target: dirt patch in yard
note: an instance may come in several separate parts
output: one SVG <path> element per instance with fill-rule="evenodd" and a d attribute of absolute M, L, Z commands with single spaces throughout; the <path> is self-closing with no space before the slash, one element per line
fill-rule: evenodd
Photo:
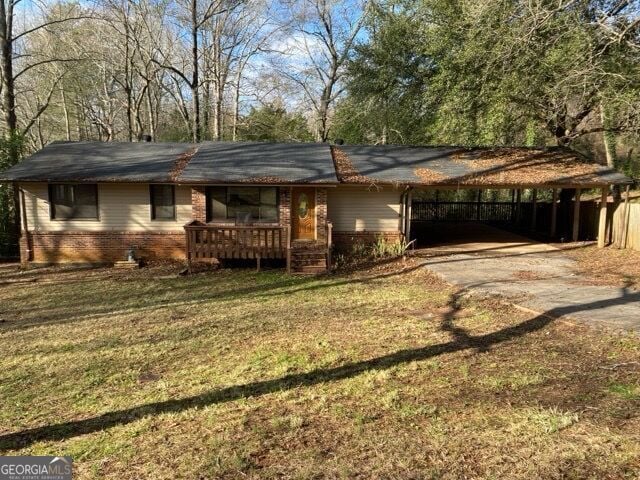
<path fill-rule="evenodd" d="M 513 273 L 513 277 L 519 280 L 526 281 L 533 281 L 538 280 L 545 279 L 545 276 L 537 272 L 532 271 L 528 270 L 519 270 Z"/>
<path fill-rule="evenodd" d="M 555 245 L 560 248 L 570 257 L 576 261 L 576 272 L 580 274 L 580 281 L 593 285 L 603 285 L 629 288 L 633 290 L 640 290 L 640 252 L 628 249 L 617 249 L 611 246 L 600 250 L 594 244 L 578 248 L 564 244 Z"/>

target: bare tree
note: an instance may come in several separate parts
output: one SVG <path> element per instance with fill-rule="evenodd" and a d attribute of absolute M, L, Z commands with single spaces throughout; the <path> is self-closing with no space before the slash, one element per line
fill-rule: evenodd
<path fill-rule="evenodd" d="M 73 7 L 67 10 L 62 6 L 58 7 L 57 15 L 47 15 L 33 26 L 24 26 L 20 31 L 16 31 L 14 19 L 15 15 L 15 8 L 22 0 L 1 0 L 0 5 L 0 69 L 2 85 L 1 98 L 4 131 L 5 135 L 22 134 L 26 133 L 25 129 L 19 130 L 18 120 L 16 112 L 16 91 L 15 87 L 17 79 L 33 69 L 46 64 L 76 61 L 77 59 L 59 55 L 49 58 L 41 58 L 26 52 L 19 53 L 18 43 L 26 41 L 29 36 L 59 24 L 93 17 L 90 12 L 86 12 L 79 7 Z M 37 119 L 46 109 L 47 104 L 35 110 L 35 116 L 25 123 L 26 131 L 34 124 Z M 14 69 L 16 59 L 22 60 L 18 70 Z"/>
<path fill-rule="evenodd" d="M 200 89 L 202 82 L 200 75 L 200 60 L 201 52 L 200 43 L 201 31 L 204 25 L 216 16 L 234 9 L 238 4 L 240 0 L 208 0 L 203 5 L 197 0 L 184 0 L 177 3 L 177 10 L 174 15 L 188 33 L 188 41 L 190 52 L 189 72 L 186 65 L 180 65 L 171 61 L 171 55 L 167 52 L 162 52 L 162 60 L 154 60 L 163 68 L 174 74 L 176 79 L 182 80 L 190 89 L 192 106 L 191 125 L 192 141 L 200 142 L 202 135 L 201 120 Z M 183 28 L 179 28 L 174 39 L 176 43 L 182 40 L 182 32 Z"/>
<path fill-rule="evenodd" d="M 213 18 L 203 29 L 203 53 L 204 63 L 203 80 L 205 88 L 205 112 L 212 112 L 212 138 L 219 141 L 223 135 L 225 102 L 228 88 L 233 88 L 231 99 L 232 137 L 236 138 L 240 103 L 240 90 L 246 67 L 253 57 L 259 53 L 266 54 L 270 51 L 269 46 L 277 32 L 283 28 L 273 20 L 274 12 L 269 11 L 269 2 L 262 0 L 249 0 L 242 3 L 235 8 Z"/>
<path fill-rule="evenodd" d="M 367 9 L 366 3 L 358 6 L 345 0 L 302 0 L 294 11 L 291 30 L 292 34 L 291 41 L 284 46 L 286 54 L 289 58 L 280 68 L 282 74 L 298 85 L 303 91 L 313 110 L 315 118 L 314 127 L 316 140 L 323 142 L 328 139 L 331 106 L 344 90 L 341 80 L 344 74 L 344 67 L 364 22 Z"/>

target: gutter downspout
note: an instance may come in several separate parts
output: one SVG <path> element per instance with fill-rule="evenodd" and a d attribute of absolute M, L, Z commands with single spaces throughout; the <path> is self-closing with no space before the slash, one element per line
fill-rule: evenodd
<path fill-rule="evenodd" d="M 408 187 L 406 198 L 406 204 L 405 227 L 405 240 L 408 245 L 411 241 L 411 227 L 412 205 L 412 193 L 413 187 Z"/>
<path fill-rule="evenodd" d="M 410 188 L 407 184 L 402 192 L 400 199 L 401 208 L 400 217 L 400 226 L 399 224 L 400 231 L 406 241 L 406 221 L 408 208 L 407 207 L 407 202 L 408 192 Z"/>
<path fill-rule="evenodd" d="M 20 203 L 20 210 L 22 223 L 22 227 L 21 231 L 25 238 L 26 252 L 26 259 L 21 259 L 21 263 L 26 263 L 32 261 L 32 248 L 31 239 L 29 231 L 26 210 L 26 206 L 25 193 L 23 189 L 19 187 Z"/>

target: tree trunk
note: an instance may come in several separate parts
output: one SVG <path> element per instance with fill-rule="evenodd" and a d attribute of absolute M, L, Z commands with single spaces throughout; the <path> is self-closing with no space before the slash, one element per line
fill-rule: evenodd
<path fill-rule="evenodd" d="M 64 86 L 64 85 L 61 81 L 60 88 L 63 112 L 65 121 L 66 140 L 71 142 L 71 129 L 70 122 L 69 113 L 66 100 L 66 96 Z"/>
<path fill-rule="evenodd" d="M 197 4 L 197 0 L 191 0 L 192 29 L 191 33 L 192 37 L 192 51 L 193 73 L 192 77 L 191 88 L 193 107 L 193 114 L 192 137 L 194 143 L 199 143 L 201 139 L 200 116 L 199 84 L 198 33 Z"/>
<path fill-rule="evenodd" d="M 232 135 L 232 140 L 235 141 L 237 140 L 238 127 L 239 121 L 240 95 L 240 84 L 242 75 L 242 71 L 239 67 L 236 76 L 236 80 L 234 94 L 233 112 Z"/>
<path fill-rule="evenodd" d="M 152 140 L 156 141 L 156 129 L 154 112 L 152 94 L 152 88 L 150 87 L 146 93 L 147 106 L 148 110 L 149 132 L 152 138 Z"/>
<path fill-rule="evenodd" d="M 211 86 L 209 81 L 205 81 L 203 85 L 203 91 L 202 95 L 203 99 L 202 114 L 203 119 L 202 122 L 202 127 L 203 137 L 206 139 L 210 138 L 210 134 L 211 106 Z M 205 71 L 206 73 L 206 66 Z"/>
<path fill-rule="evenodd" d="M 0 6 L 0 68 L 2 75 L 2 104 L 5 128 L 5 137 L 11 137 L 17 130 L 17 119 L 15 109 L 15 94 L 13 68 L 12 35 L 12 21 L 13 9 L 10 2 L 1 1 Z M 17 152 L 11 152 L 11 154 L 16 154 L 16 158 L 9 158 L 13 162 L 17 161 Z"/>
<path fill-rule="evenodd" d="M 603 130 L 603 142 L 605 151 L 607 166 L 611 168 L 615 168 L 615 163 L 614 159 L 613 150 L 614 146 L 611 145 L 610 139 L 609 135 L 611 134 L 606 130 L 606 119 L 604 107 L 602 104 L 600 108 L 601 121 Z"/>
<path fill-rule="evenodd" d="M 133 127 L 134 119 L 132 91 L 130 67 L 129 48 L 130 50 L 129 41 L 129 33 L 128 18 L 125 18 L 125 59 L 124 71 L 125 83 L 126 103 L 127 125 L 127 137 L 129 142 L 133 141 L 134 134 Z M 123 15 L 127 15 L 126 11 Z"/>

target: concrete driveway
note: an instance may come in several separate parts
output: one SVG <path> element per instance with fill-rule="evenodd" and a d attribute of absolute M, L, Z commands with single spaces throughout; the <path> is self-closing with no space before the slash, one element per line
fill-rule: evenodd
<path fill-rule="evenodd" d="M 574 272 L 574 261 L 560 249 L 507 232 L 485 226 L 476 225 L 454 230 L 446 243 L 442 242 L 416 252 L 426 266 L 449 282 L 473 293 L 505 296 L 515 304 L 558 318 L 562 317 L 615 328 L 640 331 L 640 292 L 626 288 L 589 285 L 587 280 Z"/>

